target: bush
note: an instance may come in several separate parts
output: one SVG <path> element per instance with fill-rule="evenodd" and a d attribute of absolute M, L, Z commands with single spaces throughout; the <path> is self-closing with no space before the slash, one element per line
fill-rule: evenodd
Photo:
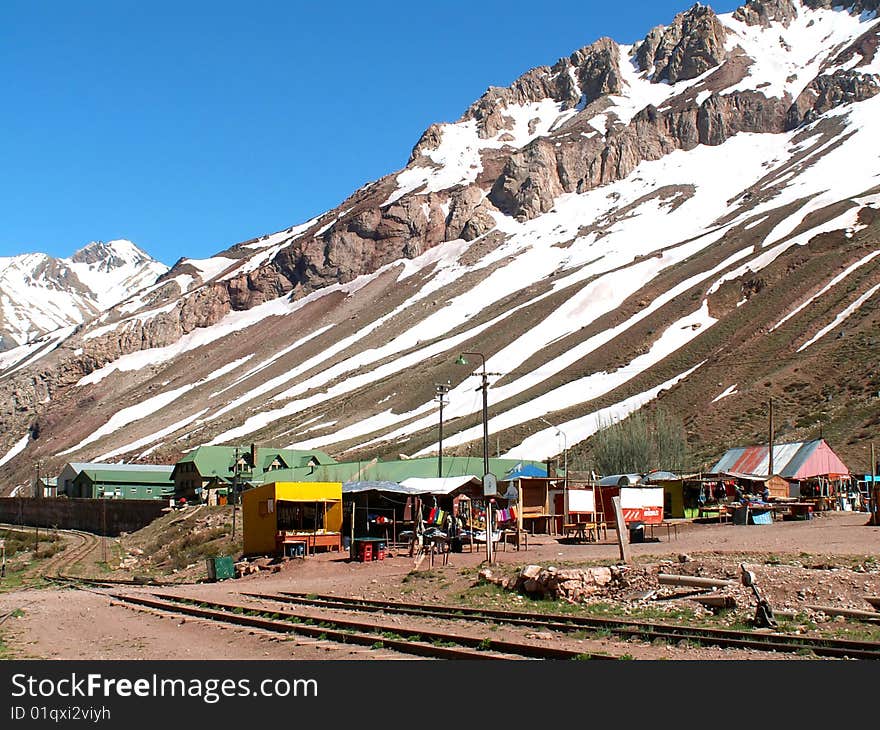
<path fill-rule="evenodd" d="M 666 413 L 663 409 L 658 409 L 650 416 L 646 416 L 642 411 L 638 411 L 622 421 L 612 423 L 600 421 L 600 430 L 590 439 L 597 471 L 604 474 L 646 473 L 655 469 L 682 470 L 687 454 L 687 444 L 683 424 L 679 419 Z"/>

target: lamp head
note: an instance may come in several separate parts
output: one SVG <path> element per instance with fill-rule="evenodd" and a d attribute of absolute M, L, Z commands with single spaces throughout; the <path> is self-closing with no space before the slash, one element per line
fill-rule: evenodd
<path fill-rule="evenodd" d="M 468 365 L 469 361 L 464 357 L 461 353 L 455 362 L 455 364 L 462 365 Z"/>

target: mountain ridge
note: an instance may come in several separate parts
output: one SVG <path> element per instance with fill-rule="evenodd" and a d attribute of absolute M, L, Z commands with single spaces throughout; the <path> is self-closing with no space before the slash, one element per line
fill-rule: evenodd
<path fill-rule="evenodd" d="M 60 328 L 79 325 L 126 298 L 169 268 L 155 260 L 130 241 L 120 239 L 107 242 L 93 240 L 68 257 L 58 258 L 42 253 L 24 254 L 0 258 L 0 351 L 21 345 Z"/>

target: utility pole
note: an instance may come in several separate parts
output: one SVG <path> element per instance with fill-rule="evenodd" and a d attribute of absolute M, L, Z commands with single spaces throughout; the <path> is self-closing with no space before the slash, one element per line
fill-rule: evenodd
<path fill-rule="evenodd" d="M 500 373 L 486 373 L 486 357 L 481 352 L 465 352 L 460 354 L 455 364 L 468 365 L 468 361 L 464 355 L 469 355 L 479 357 L 482 363 L 481 384 L 478 389 L 482 391 L 483 456 L 484 468 L 483 480 L 484 494 L 487 498 L 486 515 L 486 541 L 487 563 L 491 565 L 494 561 L 492 539 L 492 514 L 491 485 L 495 484 L 495 476 L 490 473 L 489 466 L 488 417 L 488 375 L 500 375 Z"/>
<path fill-rule="evenodd" d="M 438 459 L 438 479 L 443 477 L 442 463 L 443 453 L 443 406 L 449 402 L 446 397 L 450 390 L 451 380 L 444 384 L 435 384 L 435 399 L 439 401 L 439 436 Z"/>
<path fill-rule="evenodd" d="M 876 477 L 876 460 L 874 443 L 872 441 L 871 448 L 871 505 L 872 515 L 871 524 L 875 526 L 880 526 L 880 503 L 880 489 L 877 484 Z"/>
<path fill-rule="evenodd" d="M 236 497 L 238 486 L 239 464 L 239 447 L 235 447 L 234 473 L 232 491 L 232 496 L 231 500 L 232 504 L 232 537 L 234 540 L 236 533 Z"/>
<path fill-rule="evenodd" d="M 107 547 L 106 540 L 107 534 L 106 511 L 106 496 L 104 496 L 102 500 L 102 560 L 106 566 L 107 564 Z"/>

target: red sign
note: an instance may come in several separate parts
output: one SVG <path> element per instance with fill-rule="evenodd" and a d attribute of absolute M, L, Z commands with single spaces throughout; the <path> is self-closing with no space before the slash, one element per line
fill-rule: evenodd
<path fill-rule="evenodd" d="M 663 520 L 663 512 L 662 508 L 654 507 L 642 507 L 640 508 L 628 508 L 622 510 L 625 522 L 627 523 L 634 522 L 641 522 L 647 524 L 661 524 Z"/>

